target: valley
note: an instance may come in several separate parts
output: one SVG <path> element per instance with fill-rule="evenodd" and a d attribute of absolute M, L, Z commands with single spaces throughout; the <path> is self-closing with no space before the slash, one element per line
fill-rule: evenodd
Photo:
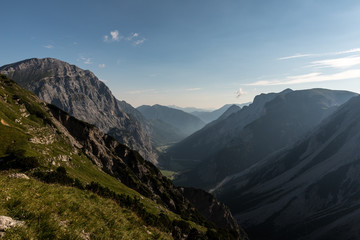
<path fill-rule="evenodd" d="M 0 67 L 1 79 L 1 134 L 2 140 L 0 159 L 1 184 L 17 185 L 25 195 L 13 191 L 3 193 L 6 200 L 0 203 L 3 214 L 22 221 L 30 228 L 5 231 L 8 237 L 32 237 L 41 238 L 47 234 L 56 238 L 82 236 L 129 239 L 159 239 L 257 239 L 337 239 L 341 237 L 352 239 L 359 237 L 356 229 L 359 185 L 356 173 L 358 165 L 357 130 L 359 102 L 358 93 L 347 91 L 320 89 L 296 90 L 286 89 L 278 93 L 261 94 L 255 97 L 253 102 L 239 106 L 229 104 L 217 110 L 191 112 L 160 105 L 133 107 L 124 101 L 116 99 L 108 88 L 92 73 L 56 59 L 31 59 Z M 55 201 L 41 195 L 39 188 L 45 189 L 51 196 L 64 195 L 75 204 L 79 201 L 87 201 L 87 208 L 91 209 L 101 205 L 111 206 L 111 210 L 100 207 L 102 216 L 108 215 L 110 211 L 116 212 L 109 221 L 113 223 L 105 232 L 99 232 L 102 223 L 96 224 L 96 218 L 90 226 L 79 220 L 69 228 L 66 222 L 86 215 L 59 211 L 50 207 L 40 213 L 35 210 L 37 205 Z M 124 230 L 110 231 L 121 222 L 128 224 L 125 236 L 121 237 Z M 6 177 L 18 172 L 25 173 L 29 180 Z M 45 226 L 52 226 L 53 230 L 49 231 L 34 223 L 36 218 L 41 218 Z M 25 209 L 34 194 L 40 196 L 35 205 Z M 139 231 L 131 226 L 134 220 L 143 227 Z M 65 209 L 72 208 L 64 198 L 61 207 Z M 54 230 L 60 224 L 65 224 L 61 230 Z M 27 213 L 23 216 L 18 214 L 19 210 Z M 34 93 L 36 97 L 21 86 Z"/>

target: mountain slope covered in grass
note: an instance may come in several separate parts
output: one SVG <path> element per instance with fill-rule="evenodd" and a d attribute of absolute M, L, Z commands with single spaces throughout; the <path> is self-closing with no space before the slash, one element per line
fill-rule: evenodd
<path fill-rule="evenodd" d="M 137 152 L 119 143 L 113 138 L 103 133 L 93 126 L 70 116 L 53 105 L 48 105 L 29 92 L 21 88 L 13 81 L 1 75 L 0 90 L 0 170 L 0 183 L 2 187 L 0 206 L 0 213 L 25 222 L 25 226 L 5 231 L 5 238 L 22 238 L 85 239 L 89 238 L 136 239 L 178 239 L 196 237 L 207 239 L 214 237 L 229 239 L 239 239 L 241 232 L 237 226 L 220 228 L 210 219 L 206 219 L 176 187 L 149 162 L 144 160 Z M 8 176 L 17 172 L 25 173 L 30 179 L 13 179 Z M 226 208 L 222 208 L 226 216 Z"/>

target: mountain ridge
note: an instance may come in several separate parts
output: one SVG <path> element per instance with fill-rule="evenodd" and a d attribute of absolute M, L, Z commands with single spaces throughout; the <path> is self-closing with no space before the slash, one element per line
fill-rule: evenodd
<path fill-rule="evenodd" d="M 127 108 L 128 113 L 131 109 L 135 114 L 137 111 L 125 102 L 117 100 L 112 94 L 109 88 L 102 82 L 90 71 L 81 69 L 75 66 L 53 58 L 46 58 L 42 59 L 32 58 L 0 67 L 0 73 L 4 74 L 15 80 L 23 87 L 33 92 L 46 102 L 51 103 L 68 112 L 72 115 L 96 125 L 104 132 L 111 132 L 119 141 L 137 150 L 148 160 L 155 163 L 157 162 L 157 155 L 152 148 L 149 137 L 145 130 L 135 117 L 125 112 L 122 108 Z"/>
<path fill-rule="evenodd" d="M 254 168 L 240 175 L 235 176 L 217 190 L 217 195 L 231 205 L 237 214 L 239 222 L 247 223 L 247 228 L 251 234 L 258 239 L 281 239 L 295 238 L 300 239 L 356 239 L 360 236 L 357 231 L 359 204 L 360 191 L 359 186 L 360 179 L 356 173 L 360 169 L 358 141 L 359 137 L 358 133 L 360 113 L 359 109 L 360 103 L 360 97 L 357 96 L 344 103 L 340 108 L 327 118 L 306 137 L 287 149 L 265 160 Z M 244 202 L 243 207 L 237 207 L 233 204 L 239 201 Z M 258 229 L 262 229 L 264 235 L 257 234 Z M 258 201 L 249 202 L 249 196 Z M 262 227 L 272 225 L 273 229 Z M 257 215 L 260 211 L 263 215 Z"/>
<path fill-rule="evenodd" d="M 153 133 L 160 135 L 161 133 L 164 135 L 166 134 L 161 132 L 167 131 L 167 133 L 172 137 L 174 141 L 178 141 L 182 139 L 191 134 L 197 130 L 201 129 L 205 124 L 202 120 L 197 117 L 193 115 L 180 110 L 156 104 L 152 106 L 146 105 L 139 106 L 137 109 L 148 121 L 152 122 L 152 126 L 159 131 Z M 157 140 L 165 144 L 167 143 L 161 139 Z"/>
<path fill-rule="evenodd" d="M 289 145 L 294 143 L 310 131 L 324 119 L 336 110 L 337 107 L 356 94 L 344 91 L 321 89 L 309 89 L 311 90 L 285 91 L 278 94 L 271 100 L 265 103 L 261 115 L 246 125 L 239 122 L 232 127 L 237 128 L 242 124 L 244 127 L 219 150 L 199 163 L 194 169 L 180 175 L 175 179 L 175 183 L 181 185 L 202 188 L 209 190 L 211 189 L 228 176 L 243 170 L 259 161 L 265 157 Z M 237 115 L 240 112 L 232 114 L 229 118 Z M 213 127 L 209 128 L 218 129 L 218 126 Z"/>

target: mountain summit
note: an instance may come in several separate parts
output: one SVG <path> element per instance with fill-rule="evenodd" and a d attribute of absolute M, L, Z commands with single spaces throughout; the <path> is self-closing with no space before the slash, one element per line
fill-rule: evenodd
<path fill-rule="evenodd" d="M 139 122 L 131 115 L 126 113 L 126 109 L 122 109 L 125 104 L 127 108 L 137 111 L 129 105 L 119 101 L 113 96 L 109 88 L 91 72 L 57 59 L 49 58 L 40 59 L 34 58 L 0 67 L 0 73 L 6 75 L 11 78 L 24 88 L 34 93 L 41 99 L 49 103 L 53 104 L 77 118 L 95 125 L 102 131 L 109 133 L 113 136 L 120 142 L 138 151 L 146 159 L 156 164 L 157 157 L 152 148 L 149 137 Z"/>

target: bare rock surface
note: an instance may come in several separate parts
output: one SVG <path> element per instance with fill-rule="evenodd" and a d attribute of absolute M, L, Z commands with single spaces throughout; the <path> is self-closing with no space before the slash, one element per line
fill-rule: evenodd
<path fill-rule="evenodd" d="M 4 231 L 11 228 L 19 226 L 23 226 L 24 224 L 24 222 L 22 221 L 15 220 L 10 217 L 6 216 L 0 216 L 0 238 L 2 238 L 5 234 L 5 232 Z"/>
<path fill-rule="evenodd" d="M 26 174 L 22 173 L 14 173 L 7 176 L 10 178 L 23 179 L 29 180 L 27 179 L 30 179 Z"/>
<path fill-rule="evenodd" d="M 24 88 L 34 93 L 41 99 L 58 107 L 79 119 L 95 125 L 102 131 L 110 134 L 120 142 L 137 151 L 147 160 L 153 163 L 157 163 L 157 155 L 153 149 L 148 135 L 145 129 L 132 113 L 138 112 L 130 105 L 116 99 L 108 87 L 91 72 L 59 60 L 51 58 L 38 59 L 34 58 L 11 64 L 0 67 L 0 73 L 6 75 L 11 78 Z M 126 113 L 131 111 L 131 114 Z"/>

